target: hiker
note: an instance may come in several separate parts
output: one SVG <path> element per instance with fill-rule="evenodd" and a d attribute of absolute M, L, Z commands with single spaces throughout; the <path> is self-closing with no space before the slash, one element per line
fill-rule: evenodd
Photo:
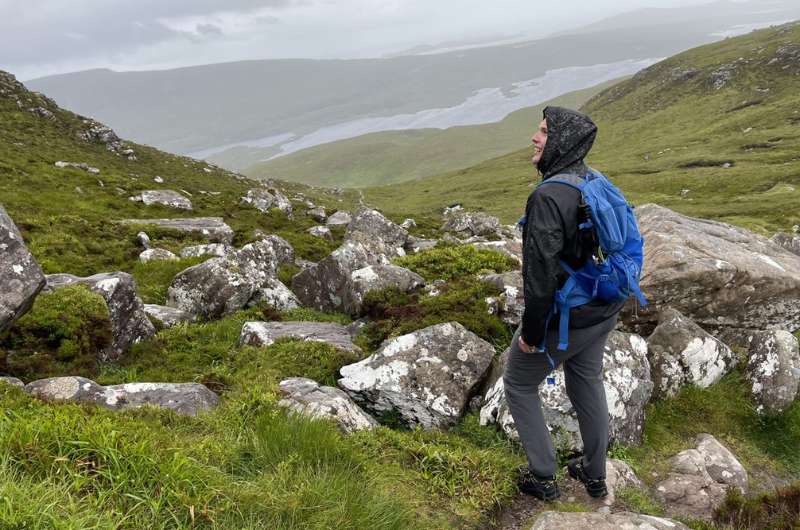
<path fill-rule="evenodd" d="M 529 196 L 524 217 L 520 220 L 523 230 L 523 274 L 525 307 L 522 321 L 513 338 L 504 376 L 506 398 L 528 460 L 528 466 L 522 469 L 518 484 L 520 491 L 544 500 L 554 500 L 561 495 L 555 477 L 557 468 L 555 450 L 544 418 L 538 391 L 539 385 L 547 378 L 551 385 L 554 381 L 549 375 L 556 366 L 563 364 L 566 390 L 576 412 L 584 447 L 583 456 L 569 461 L 568 469 L 571 476 L 582 481 L 591 497 L 607 496 L 605 480 L 606 455 L 609 436 L 609 421 L 603 381 L 603 356 L 606 339 L 615 326 L 625 299 L 610 302 L 594 299 L 566 311 L 565 319 L 553 311 L 556 292 L 564 286 L 569 276 L 566 269 L 579 270 L 599 252 L 596 229 L 586 229 L 589 214 L 582 193 L 576 186 L 555 182 L 544 185 L 550 179 L 567 179 L 579 184 L 591 171 L 584 162 L 596 137 L 597 127 L 588 116 L 572 110 L 548 106 L 543 113 L 543 119 L 532 139 L 534 150 L 533 162 L 542 176 L 542 182 Z M 638 270 L 636 276 L 638 293 Z"/>

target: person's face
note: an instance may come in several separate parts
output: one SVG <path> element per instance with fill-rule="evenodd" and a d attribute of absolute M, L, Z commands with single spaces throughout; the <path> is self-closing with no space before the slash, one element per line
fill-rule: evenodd
<path fill-rule="evenodd" d="M 536 165 L 541 158 L 547 140 L 548 134 L 547 123 L 544 118 L 539 125 L 537 130 L 533 136 L 532 141 L 534 148 L 534 155 L 532 159 L 533 164 Z"/>

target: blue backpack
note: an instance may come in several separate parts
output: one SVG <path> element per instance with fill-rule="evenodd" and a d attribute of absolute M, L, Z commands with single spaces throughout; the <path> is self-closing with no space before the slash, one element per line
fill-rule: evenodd
<path fill-rule="evenodd" d="M 587 176 L 565 175 L 549 178 L 538 185 L 560 184 L 569 186 L 580 191 L 589 211 L 589 219 L 579 225 L 580 230 L 595 230 L 599 244 L 598 256 L 590 258 L 584 266 L 575 271 L 561 259 L 560 264 L 569 276 L 562 288 L 556 292 L 553 307 L 545 323 L 546 330 L 553 315 L 560 313 L 558 350 L 565 351 L 568 346 L 568 338 L 570 309 L 597 300 L 612 303 L 623 301 L 634 295 L 642 306 L 646 306 L 647 302 L 640 289 L 639 282 L 643 264 L 643 238 L 639 231 L 633 210 L 619 189 L 602 174 L 591 168 Z M 545 351 L 544 339 L 539 350 Z"/>

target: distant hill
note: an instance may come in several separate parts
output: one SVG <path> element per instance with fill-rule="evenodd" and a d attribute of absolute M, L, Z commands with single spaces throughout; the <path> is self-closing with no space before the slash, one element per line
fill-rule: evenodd
<path fill-rule="evenodd" d="M 256 178 L 275 178 L 323 186 L 363 187 L 394 183 L 421 178 L 464 167 L 513 151 L 529 144 L 533 129 L 541 118 L 541 110 L 549 104 L 578 108 L 591 97 L 615 82 L 610 82 L 592 88 L 570 93 L 540 105 L 516 111 L 497 123 L 437 129 L 420 129 L 375 133 L 313 147 L 251 166 L 243 171 L 246 175 Z M 225 159 L 212 156 L 214 162 L 226 166 Z"/>
<path fill-rule="evenodd" d="M 717 3 L 713 9 L 690 7 L 675 8 L 685 14 L 657 25 L 642 26 L 635 16 L 613 24 L 611 29 L 597 28 L 534 41 L 434 54 L 357 60 L 319 60 L 297 59 L 235 62 L 161 71 L 138 72 L 86 71 L 28 81 L 28 87 L 52 96 L 61 105 L 111 125 L 123 137 L 175 153 L 195 153 L 289 133 L 302 137 L 325 127 L 357 119 L 390 116 L 458 105 L 482 88 L 508 88 L 514 83 L 535 79 L 551 69 L 668 56 L 693 46 L 719 39 L 711 34 L 739 24 L 765 22 L 784 17 L 781 13 L 764 13 L 761 0 L 747 3 Z M 783 0 L 784 10 L 793 9 L 790 2 Z"/>
<path fill-rule="evenodd" d="M 599 123 L 600 133 L 589 162 L 612 177 L 624 189 L 633 203 L 656 202 L 684 213 L 736 223 L 764 232 L 800 224 L 800 77 L 800 23 L 791 23 L 687 51 L 650 67 L 630 79 L 604 91 L 583 106 Z M 462 202 L 466 208 L 486 210 L 511 223 L 520 215 L 533 182 L 539 180 L 530 164 L 531 149 L 525 149 L 469 168 L 398 185 L 371 188 L 363 191 L 367 201 L 389 211 L 421 214 L 437 212 L 445 205 Z"/>

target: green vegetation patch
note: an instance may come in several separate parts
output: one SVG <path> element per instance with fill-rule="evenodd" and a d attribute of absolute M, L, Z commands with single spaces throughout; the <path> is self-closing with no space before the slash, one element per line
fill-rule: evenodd
<path fill-rule="evenodd" d="M 714 521 L 727 528 L 734 528 L 744 530 L 758 530 L 767 528 L 791 530 L 800 527 L 800 481 L 786 487 L 773 492 L 763 494 L 750 498 L 744 497 L 737 489 L 733 488 L 729 491 L 724 503 L 717 511 Z"/>
<path fill-rule="evenodd" d="M 509 256 L 492 250 L 476 248 L 470 245 L 440 245 L 434 248 L 394 259 L 394 263 L 420 274 L 425 280 L 430 281 L 441 279 L 448 281 L 476 274 L 510 271 L 518 267 L 518 262 Z"/>
<path fill-rule="evenodd" d="M 75 285 L 61 288 L 49 293 L 39 294 L 31 310 L 0 337 L 0 371 L 28 380 L 60 375 L 75 371 L 90 374 L 96 371 L 98 354 L 110 345 L 112 336 L 107 304 L 101 296 L 93 293 L 85 286 Z"/>

